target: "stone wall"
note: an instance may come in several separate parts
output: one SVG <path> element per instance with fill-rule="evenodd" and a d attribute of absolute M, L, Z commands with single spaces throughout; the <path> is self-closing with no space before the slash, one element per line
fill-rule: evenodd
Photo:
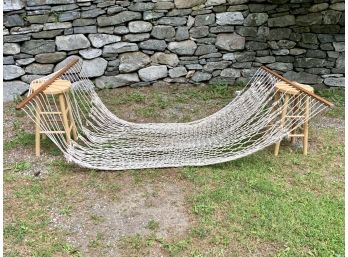
<path fill-rule="evenodd" d="M 285 74 L 289 78 L 305 83 L 319 85 L 344 86 L 344 0 L 171 0 L 145 0 L 139 1 L 91 0 L 4 0 L 4 69 L 5 89 L 21 88 L 34 79 L 53 72 L 72 56 L 77 56 L 84 60 L 83 69 L 90 78 L 95 80 L 97 87 L 102 88 L 129 85 L 147 85 L 157 81 L 192 83 L 207 82 L 213 83 L 226 81 L 231 84 L 250 77 L 261 64 Z"/>

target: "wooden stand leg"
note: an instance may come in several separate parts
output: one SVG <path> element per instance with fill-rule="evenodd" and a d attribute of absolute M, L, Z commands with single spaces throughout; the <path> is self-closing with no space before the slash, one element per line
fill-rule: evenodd
<path fill-rule="evenodd" d="M 35 131 L 35 153 L 38 158 L 40 155 L 40 130 L 41 132 L 40 125 L 40 109 L 38 106 L 36 109 L 36 114 Z"/>
<path fill-rule="evenodd" d="M 303 154 L 306 155 L 307 155 L 308 151 L 308 144 L 309 126 L 308 122 L 309 116 L 309 98 L 307 95 L 305 98 L 305 110 L 304 118 L 305 120 L 304 125 L 303 148 Z"/>
<path fill-rule="evenodd" d="M 66 102 L 66 103 L 68 111 L 68 115 L 71 126 L 73 136 L 74 140 L 77 140 L 77 129 L 73 118 L 72 111 L 69 101 L 66 99 L 65 98 Z"/>
<path fill-rule="evenodd" d="M 287 112 L 289 99 L 289 95 L 287 94 L 285 94 L 284 107 L 281 114 L 281 125 L 280 123 L 281 128 L 283 128 L 285 124 L 285 120 Z M 276 157 L 279 153 L 280 146 L 281 140 L 279 142 L 275 144 L 274 154 Z"/>
<path fill-rule="evenodd" d="M 64 94 L 59 94 L 59 101 L 60 107 L 62 114 L 63 124 L 66 136 L 66 140 L 69 145 L 71 137 L 70 134 L 68 121 L 67 114 L 67 110 L 65 104 L 65 99 Z"/>

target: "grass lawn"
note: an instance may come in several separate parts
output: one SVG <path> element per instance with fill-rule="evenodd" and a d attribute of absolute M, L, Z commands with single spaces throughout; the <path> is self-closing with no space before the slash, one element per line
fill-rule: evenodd
<path fill-rule="evenodd" d="M 311 121 L 309 151 L 309 156 L 302 156 L 301 144 L 282 143 L 279 157 L 273 157 L 272 147 L 238 160 L 213 166 L 163 169 L 132 170 L 121 172 L 100 172 L 84 169 L 65 162 L 63 157 L 48 139 L 43 142 L 42 157 L 34 157 L 34 141 L 33 126 L 23 113 L 14 110 L 14 104 L 4 105 L 4 256 L 213 256 L 344 256 L 344 95 L 343 90 L 320 90 L 319 94 L 333 101 L 337 106 Z M 100 91 L 100 95 L 110 110 L 126 120 L 141 122 L 164 122 L 173 121 L 184 122 L 204 117 L 218 110 L 233 98 L 235 88 L 222 85 L 209 86 L 180 86 L 137 88 L 127 88 Z"/>

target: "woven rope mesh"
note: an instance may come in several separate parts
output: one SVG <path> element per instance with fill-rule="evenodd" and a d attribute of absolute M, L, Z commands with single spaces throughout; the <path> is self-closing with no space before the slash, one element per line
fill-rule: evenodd
<path fill-rule="evenodd" d="M 326 108 L 324 104 L 313 97 L 300 91 L 287 99 L 284 93 L 278 95 L 275 84 L 280 80 L 260 67 L 243 90 L 225 107 L 213 114 L 202 119 L 186 123 L 149 123 L 145 124 L 129 122 L 121 119 L 109 111 L 95 92 L 93 83 L 83 73 L 79 61 L 58 78 L 71 81 L 71 89 L 65 96 L 67 103 L 70 107 L 75 125 L 77 129 L 78 139 L 67 142 L 65 134 L 47 133 L 48 137 L 55 143 L 64 154 L 67 160 L 87 168 L 109 170 L 189 166 L 200 166 L 229 161 L 251 154 L 279 141 L 293 130 L 301 126 L 307 120 Z M 64 130 L 64 122 L 61 115 L 53 114 L 60 111 L 59 104 L 55 95 L 42 92 L 36 96 L 25 106 L 24 110 L 34 122 L 37 122 L 37 109 L 48 114 L 41 115 L 40 127 L 44 131 L 59 131 Z M 43 83 L 55 74 L 51 75 L 32 82 L 28 94 L 32 94 L 35 83 Z M 285 110 L 288 118 L 282 119 L 282 114 Z M 309 112 L 305 114 L 306 106 Z"/>

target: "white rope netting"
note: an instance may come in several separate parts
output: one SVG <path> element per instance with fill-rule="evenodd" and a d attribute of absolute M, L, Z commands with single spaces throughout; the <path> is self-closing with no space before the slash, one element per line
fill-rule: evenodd
<path fill-rule="evenodd" d="M 307 120 L 326 108 L 325 104 L 313 97 L 301 91 L 287 99 L 284 94 L 278 94 L 275 85 L 280 79 L 260 67 L 242 91 L 228 105 L 215 113 L 202 119 L 186 123 L 149 123 L 145 124 L 129 122 L 121 119 L 109 111 L 98 96 L 94 89 L 94 85 L 83 73 L 81 68 L 82 62 L 77 62 L 58 78 L 70 81 L 72 85 L 71 90 L 64 95 L 72 111 L 73 119 L 77 129 L 78 139 L 67 142 L 65 134 L 47 133 L 48 137 L 55 143 L 64 154 L 67 160 L 81 166 L 94 169 L 113 170 L 168 167 L 191 166 L 200 166 L 230 161 L 253 153 L 279 141 L 293 130 L 299 127 Z M 48 114 L 41 115 L 40 126 L 42 131 L 55 131 L 64 130 L 64 122 L 61 115 L 53 114 L 60 111 L 56 96 L 42 92 L 37 95 L 23 108 L 33 121 L 37 122 L 37 108 Z M 32 82 L 28 95 L 32 94 L 35 83 L 41 83 L 51 78 L 54 74 L 48 76 Z M 287 115 L 293 118 L 281 118 L 285 106 L 287 106 Z"/>

